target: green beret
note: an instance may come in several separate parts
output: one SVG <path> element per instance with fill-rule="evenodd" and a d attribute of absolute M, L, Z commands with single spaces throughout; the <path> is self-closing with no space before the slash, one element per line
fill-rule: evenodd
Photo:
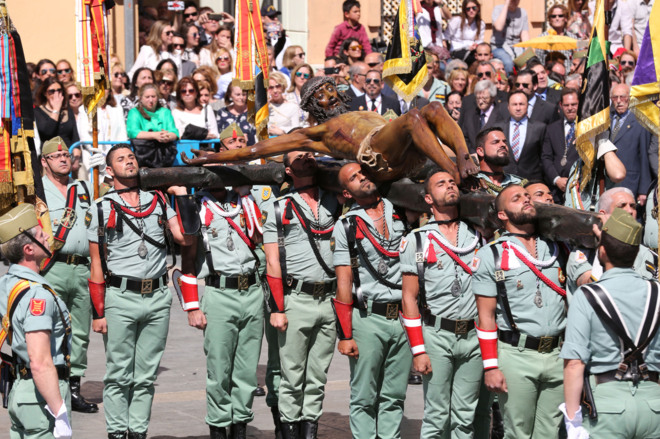
<path fill-rule="evenodd" d="M 233 123 L 228 126 L 220 133 L 219 138 L 221 141 L 226 139 L 229 138 L 235 138 L 242 137 L 244 134 L 240 128 L 236 123 Z"/>
<path fill-rule="evenodd" d="M 21 233 L 39 225 L 35 211 L 34 205 L 27 203 L 19 205 L 0 217 L 0 244 L 4 244 L 20 234 Z"/>
<path fill-rule="evenodd" d="M 626 244 L 637 246 L 640 244 L 642 235 L 642 225 L 638 222 L 626 211 L 620 208 L 616 208 L 604 225 L 602 231 L 606 233 L 610 236 Z"/>
<path fill-rule="evenodd" d="M 64 141 L 61 137 L 57 136 L 47 141 L 43 144 L 41 152 L 42 156 L 45 156 L 55 152 L 62 151 L 68 152 L 68 148 Z"/>

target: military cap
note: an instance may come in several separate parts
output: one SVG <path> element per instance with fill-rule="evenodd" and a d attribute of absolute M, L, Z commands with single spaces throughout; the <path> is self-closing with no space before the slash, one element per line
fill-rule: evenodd
<path fill-rule="evenodd" d="M 513 62 L 518 69 L 522 69 L 525 65 L 529 59 L 530 59 L 536 55 L 535 51 L 530 48 L 528 48 L 519 56 L 513 60 Z"/>
<path fill-rule="evenodd" d="M 68 152 L 68 148 L 64 141 L 61 137 L 57 136 L 45 142 L 42 147 L 42 156 L 45 156 L 55 152 L 62 151 Z"/>
<path fill-rule="evenodd" d="M 602 232 L 606 233 L 613 238 L 626 244 L 637 246 L 641 243 L 642 229 L 641 224 L 634 219 L 628 212 L 620 208 L 616 208 L 612 213 L 610 217 L 603 226 Z"/>
<path fill-rule="evenodd" d="M 583 58 L 587 56 L 588 51 L 586 49 L 584 50 L 575 51 L 573 55 L 573 59 L 578 59 Z"/>
<path fill-rule="evenodd" d="M 27 203 L 19 205 L 0 217 L 0 244 L 4 244 L 20 234 L 24 231 L 31 229 L 39 224 L 37 218 L 34 205 Z"/>
<path fill-rule="evenodd" d="M 226 139 L 229 138 L 234 138 L 234 139 L 244 135 L 244 134 L 240 128 L 236 123 L 233 123 L 228 126 L 220 133 L 219 138 L 221 141 Z"/>

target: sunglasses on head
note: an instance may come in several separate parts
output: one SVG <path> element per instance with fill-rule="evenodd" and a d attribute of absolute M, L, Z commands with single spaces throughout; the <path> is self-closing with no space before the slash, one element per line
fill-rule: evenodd
<path fill-rule="evenodd" d="M 69 99 L 80 99 L 82 96 L 80 92 L 76 93 L 69 94 Z"/>
<path fill-rule="evenodd" d="M 566 16 L 563 14 L 552 14 L 554 15 L 550 15 L 551 20 L 552 19 L 559 18 L 563 18 Z"/>
<path fill-rule="evenodd" d="M 196 91 L 192 88 L 188 88 L 190 89 L 183 89 L 182 88 L 181 93 L 185 95 L 190 94 L 194 94 L 195 92 Z"/>
<path fill-rule="evenodd" d="M 188 14 L 184 13 L 183 16 L 184 20 L 185 18 L 194 17 L 198 16 L 198 12 L 194 12 L 192 13 L 186 13 Z"/>
<path fill-rule="evenodd" d="M 466 7 L 466 11 L 470 11 L 474 10 L 474 11 L 478 10 L 478 7 L 476 6 L 468 6 L 470 7 Z"/>
<path fill-rule="evenodd" d="M 381 80 L 376 78 L 369 78 L 365 79 L 365 81 L 366 84 L 371 84 L 372 82 L 376 85 L 380 84 Z"/>
<path fill-rule="evenodd" d="M 66 68 L 68 69 L 59 69 L 57 70 L 57 74 L 67 74 L 72 73 L 72 69 L 70 68 Z"/>
<path fill-rule="evenodd" d="M 52 68 L 47 68 L 49 69 L 42 69 L 40 70 L 40 74 L 43 75 L 49 73 L 55 74 L 56 73 L 56 69 Z"/>
<path fill-rule="evenodd" d="M 515 82 L 515 86 L 516 88 L 520 88 L 521 87 L 526 89 L 530 87 L 532 85 L 528 83 L 525 83 Z"/>
<path fill-rule="evenodd" d="M 477 75 L 478 78 L 481 78 L 485 76 L 489 78 L 492 76 L 492 72 L 488 71 L 486 72 L 478 72 Z"/>
<path fill-rule="evenodd" d="M 295 76 L 299 78 L 301 77 L 305 79 L 309 79 L 310 78 L 310 74 L 308 73 L 304 73 L 299 71 L 295 73 Z"/>
<path fill-rule="evenodd" d="M 61 88 L 58 88 L 54 89 L 49 89 L 47 90 L 47 94 L 50 96 L 56 94 L 54 93 L 58 93 L 62 94 L 63 93 L 63 89 Z"/>

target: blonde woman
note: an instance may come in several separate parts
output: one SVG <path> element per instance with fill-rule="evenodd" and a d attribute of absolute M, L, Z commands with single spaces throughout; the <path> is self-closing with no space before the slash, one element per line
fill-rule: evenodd
<path fill-rule="evenodd" d="M 272 72 L 269 77 L 268 96 L 269 112 L 268 131 L 271 136 L 278 136 L 286 133 L 292 129 L 300 125 L 300 108 L 297 104 L 287 101 L 283 95 L 287 85 L 285 75 L 280 72 Z"/>
<path fill-rule="evenodd" d="M 168 52 L 168 47 L 172 42 L 172 38 L 175 30 L 173 26 L 164 21 L 156 21 L 152 26 L 147 38 L 146 44 L 141 47 L 135 62 L 129 72 L 129 77 L 132 78 L 135 71 L 143 67 L 147 67 L 152 70 L 155 70 L 159 62 L 163 59 L 172 59 L 177 66 L 178 71 L 181 71 L 181 61 L 180 57 Z"/>
<path fill-rule="evenodd" d="M 285 96 L 286 100 L 297 105 L 299 109 L 299 126 L 306 126 L 308 117 L 308 113 L 300 109 L 301 92 L 302 86 L 310 80 L 314 75 L 314 70 L 309 64 L 303 63 L 294 68 L 291 73 L 291 84 L 286 91 L 287 92 Z"/>
<path fill-rule="evenodd" d="M 292 70 L 297 66 L 305 62 L 305 53 L 302 47 L 297 45 L 293 45 L 286 48 L 283 56 L 282 67 L 280 71 L 288 76 L 290 76 Z"/>

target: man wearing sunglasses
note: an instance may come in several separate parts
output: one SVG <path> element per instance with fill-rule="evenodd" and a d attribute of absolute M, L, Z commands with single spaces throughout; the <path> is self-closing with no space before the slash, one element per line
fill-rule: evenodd
<path fill-rule="evenodd" d="M 462 101 L 462 109 L 461 116 L 458 123 L 462 127 L 464 134 L 469 134 L 471 140 L 468 144 L 468 147 L 472 148 L 474 144 L 474 138 L 483 124 L 477 125 L 475 130 L 466 132 L 465 128 L 466 122 L 464 119 L 466 116 L 470 117 L 480 109 L 477 103 L 477 97 L 476 92 L 464 97 Z M 478 83 L 484 81 L 489 81 L 494 82 L 496 78 L 496 71 L 494 67 L 490 62 L 482 61 L 477 65 L 476 72 Z M 494 102 L 497 105 L 506 107 L 508 93 L 496 88 Z M 498 118 L 506 118 L 506 111 L 497 110 Z"/>
<path fill-rule="evenodd" d="M 388 96 L 382 93 L 384 83 L 382 79 L 381 74 L 378 70 L 369 70 L 366 75 L 365 81 L 365 94 L 353 100 L 350 105 L 351 111 L 374 111 L 383 116 L 387 111 L 392 110 L 398 116 L 402 115 L 398 99 L 394 97 Z"/>
<path fill-rule="evenodd" d="M 354 100 L 363 95 L 365 92 L 364 88 L 366 75 L 369 70 L 369 66 L 363 62 L 354 62 L 350 67 L 348 71 L 349 72 L 350 84 L 348 89 L 344 92 Z"/>
<path fill-rule="evenodd" d="M 522 91 L 527 96 L 528 100 L 527 116 L 531 120 L 541 122 L 547 125 L 559 119 L 559 115 L 557 107 L 539 98 L 536 92 L 538 85 L 538 80 L 536 75 L 532 70 L 526 69 L 519 72 L 514 81 L 514 89 Z"/>

